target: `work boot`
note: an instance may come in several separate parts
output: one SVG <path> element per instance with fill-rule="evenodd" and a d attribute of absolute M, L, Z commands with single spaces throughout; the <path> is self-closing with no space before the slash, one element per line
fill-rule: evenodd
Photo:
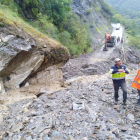
<path fill-rule="evenodd" d="M 114 105 L 118 105 L 118 101 L 115 101 Z"/>
<path fill-rule="evenodd" d="M 140 106 L 140 100 L 138 100 L 139 101 L 135 104 L 139 106 Z"/>
<path fill-rule="evenodd" d="M 123 102 L 123 105 L 126 106 L 126 102 Z"/>

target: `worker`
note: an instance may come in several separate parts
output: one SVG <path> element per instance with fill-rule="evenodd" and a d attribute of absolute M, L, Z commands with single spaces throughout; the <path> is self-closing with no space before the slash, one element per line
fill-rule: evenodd
<path fill-rule="evenodd" d="M 120 37 L 118 35 L 117 42 L 118 44 L 120 41 Z"/>
<path fill-rule="evenodd" d="M 139 97 L 137 103 L 135 104 L 140 106 L 140 90 L 138 90 L 138 93 Z"/>
<path fill-rule="evenodd" d="M 120 86 L 123 92 L 123 105 L 126 105 L 127 95 L 127 89 L 126 85 L 125 76 L 126 72 L 128 75 L 130 72 L 131 71 L 127 68 L 125 67 L 127 66 L 122 65 L 121 60 L 118 58 L 116 58 L 115 61 L 115 65 L 111 67 L 110 72 L 108 73 L 112 74 L 112 78 L 114 87 L 114 91 L 115 105 L 119 104 L 118 103 L 118 97 L 119 97 L 118 93 Z"/>
<path fill-rule="evenodd" d="M 123 42 L 123 38 L 121 38 L 121 45 Z"/>
<path fill-rule="evenodd" d="M 132 82 L 132 87 L 137 89 L 138 90 L 139 98 L 137 103 L 136 104 L 136 105 L 140 105 L 140 69 L 139 69 L 137 74 L 135 78 L 133 84 Z"/>

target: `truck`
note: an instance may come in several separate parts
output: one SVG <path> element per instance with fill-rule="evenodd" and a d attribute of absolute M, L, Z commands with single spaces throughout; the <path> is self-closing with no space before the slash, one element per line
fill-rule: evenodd
<path fill-rule="evenodd" d="M 108 48 L 106 47 L 114 47 L 114 46 L 116 43 L 116 36 L 112 36 L 110 33 L 106 33 L 105 36 L 105 45 L 103 49 L 103 51 L 108 51 Z"/>
<path fill-rule="evenodd" d="M 120 23 L 117 23 L 116 28 L 116 30 L 120 30 L 121 26 Z"/>

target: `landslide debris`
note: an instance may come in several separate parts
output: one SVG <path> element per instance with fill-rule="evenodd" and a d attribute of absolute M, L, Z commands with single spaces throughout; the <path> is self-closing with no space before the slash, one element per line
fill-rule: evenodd
<path fill-rule="evenodd" d="M 62 63 L 62 65 L 68 61 L 69 57 L 69 53 L 65 47 L 64 47 L 59 43 L 49 38 L 41 33 L 37 30 L 33 28 L 20 18 L 11 11 L 7 9 L 1 9 L 0 12 L 0 24 L 4 26 L 0 26 L 0 78 L 2 79 L 3 83 L 1 81 L 1 87 L 2 87 L 6 88 L 1 90 L 1 93 L 3 93 L 8 90 L 18 88 L 24 85 L 28 80 L 39 72 L 51 66 L 57 65 Z"/>
<path fill-rule="evenodd" d="M 111 79 L 107 73 L 106 75 L 102 76 L 88 76 L 76 78 L 72 80 L 67 81 L 67 84 L 72 85 L 68 88 L 57 92 L 50 93 L 46 93 L 42 95 L 35 99 L 27 99 L 8 105 L 9 110 L 1 110 L 1 113 L 4 115 L 3 120 L 0 124 L 0 130 L 1 138 L 7 140 L 11 139 L 14 140 L 20 139 L 33 140 L 39 139 L 40 140 L 88 140 L 99 139 L 97 140 L 108 139 L 115 140 L 120 139 L 124 140 L 128 139 L 133 140 L 138 140 L 140 137 L 140 126 L 139 128 L 140 112 L 139 114 L 140 107 L 134 105 L 137 100 L 137 96 L 136 91 L 131 88 L 131 84 L 134 74 L 127 77 L 128 97 L 127 105 L 125 108 L 122 104 L 122 94 L 120 91 L 119 105 L 114 107 L 113 87 Z"/>

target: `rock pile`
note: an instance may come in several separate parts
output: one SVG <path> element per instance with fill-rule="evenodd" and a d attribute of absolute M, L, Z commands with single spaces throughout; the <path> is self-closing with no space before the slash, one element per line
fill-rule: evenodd
<path fill-rule="evenodd" d="M 38 98 L 34 99 L 28 99 L 17 102 L 13 104 L 8 105 L 9 109 L 5 111 L 1 109 L 1 113 L 4 115 L 3 122 L 0 123 L 0 138 L 4 140 L 92 140 L 96 139 L 101 140 L 106 139 L 115 140 L 119 139 L 124 140 L 128 139 L 131 140 L 140 140 L 140 118 L 139 107 L 135 106 L 137 99 L 136 91 L 135 91 L 130 88 L 131 83 L 128 83 L 128 97 L 127 106 L 124 106 L 121 104 L 122 100 L 122 95 L 120 91 L 119 105 L 114 107 L 113 88 L 111 81 L 112 80 L 96 81 L 92 83 L 85 83 L 79 80 L 79 81 L 68 83 L 71 84 L 67 89 L 63 90 L 53 93 L 48 94 L 48 93 L 41 94 Z"/>

